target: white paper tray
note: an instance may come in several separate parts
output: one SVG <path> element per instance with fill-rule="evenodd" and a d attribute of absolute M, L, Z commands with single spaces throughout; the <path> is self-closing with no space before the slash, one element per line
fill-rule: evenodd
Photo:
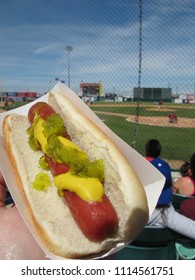
<path fill-rule="evenodd" d="M 141 181 L 144 187 L 148 201 L 149 211 L 149 217 L 153 211 L 155 207 L 160 194 L 164 185 L 165 179 L 163 175 L 150 163 L 142 156 L 132 148 L 120 138 L 105 125 L 95 114 L 75 93 L 62 83 L 58 82 L 50 91 L 55 92 L 64 93 L 84 115 L 88 116 L 93 121 L 108 135 L 109 135 L 125 156 L 134 169 Z M 18 114 L 27 115 L 30 107 L 35 103 L 41 101 L 48 102 L 48 93 L 40 98 L 26 105 L 13 110 L 8 111 L 0 114 L 0 168 L 4 177 L 5 181 L 12 196 L 26 224 L 30 230 L 40 246 L 45 253 L 48 258 L 53 259 L 64 259 L 51 253 L 43 244 L 37 235 L 33 224 L 31 221 L 25 202 L 18 186 L 15 180 L 12 168 L 7 155 L 4 145 L 3 137 L 2 132 L 2 123 L 5 116 L 12 113 Z M 115 251 L 121 248 L 125 244 L 119 244 L 118 249 L 113 250 Z M 106 254 L 101 256 L 102 257 L 109 255 L 111 251 Z"/>

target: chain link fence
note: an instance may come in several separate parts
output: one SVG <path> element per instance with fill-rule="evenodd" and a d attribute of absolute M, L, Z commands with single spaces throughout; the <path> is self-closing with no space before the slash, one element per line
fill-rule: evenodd
<path fill-rule="evenodd" d="M 2 25 L 0 32 L 2 38 L 0 59 L 2 66 L 0 70 L 0 92 L 15 91 L 35 91 L 41 93 L 46 92 L 53 87 L 57 80 L 62 80 L 76 92 L 80 92 L 79 84 L 83 82 L 103 84 L 103 95 L 116 95 L 124 100 L 117 106 L 117 102 L 105 100 L 103 109 L 100 102 L 94 102 L 91 108 L 95 111 L 105 111 L 98 115 L 122 138 L 142 154 L 144 154 L 144 147 L 147 140 L 151 138 L 157 138 L 162 143 L 162 157 L 168 160 L 180 161 L 188 160 L 195 149 L 194 127 L 193 122 L 195 118 L 195 79 L 194 75 L 195 71 L 195 38 L 194 34 L 195 26 L 195 2 L 191 0 L 147 0 L 82 1 L 40 1 L 35 3 L 26 1 L 19 11 L 13 2 L 9 6 L 9 1 L 2 3 L 1 16 Z M 147 93 L 138 99 L 134 98 L 135 88 L 143 89 L 154 89 L 155 93 Z M 177 116 L 177 122 L 170 125 L 168 115 L 174 112 Z M 167 88 L 170 94 L 169 99 L 163 94 Z M 110 112 L 114 115 L 109 115 L 104 112 Z M 143 121 L 143 117 L 147 118 L 147 122 Z"/>

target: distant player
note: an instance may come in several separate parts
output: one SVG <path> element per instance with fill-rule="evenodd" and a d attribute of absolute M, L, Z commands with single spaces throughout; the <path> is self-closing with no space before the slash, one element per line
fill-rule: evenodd
<path fill-rule="evenodd" d="M 177 123 L 177 117 L 175 113 L 171 113 L 168 115 L 169 121 L 169 123 Z"/>

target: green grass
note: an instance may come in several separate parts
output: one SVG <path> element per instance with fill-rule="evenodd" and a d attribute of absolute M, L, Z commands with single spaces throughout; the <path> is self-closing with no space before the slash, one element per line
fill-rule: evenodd
<path fill-rule="evenodd" d="M 24 101 L 19 101 L 21 102 L 16 102 L 15 101 L 14 106 L 11 104 L 9 104 L 9 110 L 14 109 L 20 107 L 29 103 L 30 102 Z M 0 109 L 3 109 L 4 111 L 4 106 L 0 106 Z"/>
<path fill-rule="evenodd" d="M 188 160 L 193 152 L 195 152 L 195 128 L 184 128 L 162 127 L 153 126 L 138 124 L 138 128 L 136 136 L 135 147 L 136 150 L 144 156 L 144 150 L 145 144 L 149 139 L 153 138 L 157 139 L 161 142 L 162 146 L 162 151 L 161 155 L 163 158 L 175 160 Z M 133 143 L 136 126 L 135 123 L 130 123 L 123 117 L 112 116 L 100 114 L 96 113 L 100 118 L 104 120 L 104 123 L 116 133 L 120 137 L 131 146 L 134 147 Z M 121 108 L 115 108 L 115 112 L 125 113 L 121 112 Z"/>
<path fill-rule="evenodd" d="M 135 102 L 133 107 L 132 105 L 134 104 L 130 103 L 131 106 L 126 105 L 128 106 L 123 105 L 122 107 L 116 105 L 112 107 L 106 106 L 97 106 L 93 105 L 92 110 L 98 111 L 113 112 L 118 113 L 131 115 L 135 115 L 136 106 Z M 195 104 L 191 105 L 189 105 L 185 104 L 183 109 L 182 105 L 178 105 L 178 109 L 175 104 L 170 104 L 168 105 L 166 104 L 167 109 L 171 110 L 172 108 L 175 113 L 176 113 L 178 117 L 195 118 Z M 141 116 L 168 116 L 168 114 L 172 111 L 166 112 L 162 111 L 159 109 L 158 111 L 150 110 L 148 110 L 156 107 L 152 104 L 145 104 L 144 102 L 143 106 L 142 103 L 139 108 L 139 112 Z M 151 108 L 151 105 L 154 106 Z"/>

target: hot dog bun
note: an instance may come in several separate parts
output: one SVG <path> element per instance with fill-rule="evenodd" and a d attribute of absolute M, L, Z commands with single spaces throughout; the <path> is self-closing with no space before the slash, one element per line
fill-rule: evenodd
<path fill-rule="evenodd" d="M 91 160 L 103 158 L 105 165 L 105 192 L 111 201 L 117 213 L 119 220 L 119 226 L 116 235 L 101 242 L 94 242 L 90 241 L 85 237 L 76 224 L 63 200 L 59 198 L 55 187 L 51 187 L 45 192 L 37 191 L 31 187 L 31 183 L 39 172 L 38 161 L 43 152 L 34 152 L 30 147 L 28 143 L 28 135 L 26 130 L 30 125 L 27 116 L 15 115 L 10 115 L 5 118 L 3 124 L 3 132 L 5 144 L 10 160 L 15 172 L 18 185 L 23 193 L 34 223 L 38 233 L 45 245 L 55 254 L 67 258 L 79 258 L 109 250 L 121 242 L 128 243 L 134 239 L 142 230 L 148 219 L 148 210 L 147 201 L 144 189 L 139 179 L 126 159 L 117 146 L 108 138 L 106 134 L 80 112 L 75 107 L 64 95 L 54 93 L 50 93 L 49 98 L 49 103 L 61 116 L 64 120 L 65 125 L 72 140 L 86 152 Z M 50 172 L 48 171 L 49 176 L 53 179 Z"/>

